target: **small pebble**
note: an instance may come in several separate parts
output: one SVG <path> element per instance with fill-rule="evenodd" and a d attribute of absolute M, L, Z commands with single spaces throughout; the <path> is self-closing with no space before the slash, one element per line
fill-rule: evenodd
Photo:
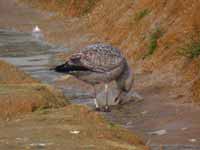
<path fill-rule="evenodd" d="M 41 147 L 45 147 L 47 145 L 44 143 L 33 143 L 31 144 L 30 145 L 30 146 L 35 147 L 36 146 L 37 148 L 37 146 Z"/>
<path fill-rule="evenodd" d="M 189 128 L 184 127 L 180 129 L 183 131 L 184 131 L 188 129 Z"/>
<path fill-rule="evenodd" d="M 133 123 L 134 122 L 130 121 L 125 124 L 128 126 L 129 126 L 133 124 Z"/>
<path fill-rule="evenodd" d="M 189 141 L 193 143 L 198 141 L 195 139 L 189 139 Z"/>
<path fill-rule="evenodd" d="M 81 131 L 73 130 L 69 132 L 72 134 L 79 134 L 80 132 Z"/>
<path fill-rule="evenodd" d="M 37 26 L 35 26 L 32 31 L 33 32 L 41 32 L 41 29 Z"/>
<path fill-rule="evenodd" d="M 149 111 L 144 111 L 140 113 L 144 115 L 147 114 L 148 112 Z"/>
<path fill-rule="evenodd" d="M 149 132 L 149 134 L 154 135 L 163 135 L 167 134 L 167 131 L 165 130 L 157 130 L 159 131 Z"/>

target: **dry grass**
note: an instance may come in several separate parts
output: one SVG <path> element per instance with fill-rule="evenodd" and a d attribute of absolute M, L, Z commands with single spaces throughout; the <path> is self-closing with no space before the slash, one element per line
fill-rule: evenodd
<path fill-rule="evenodd" d="M 104 150 L 149 150 L 140 139 L 132 133 L 116 125 L 112 126 L 98 113 L 93 112 L 86 107 L 77 105 L 69 105 L 65 107 L 58 109 L 54 109 L 43 111 L 39 111 L 24 116 L 20 116 L 20 120 L 19 118 L 18 121 L 13 120 L 9 121 L 9 125 L 5 125 L 0 126 L 0 138 L 5 140 L 1 142 L 0 148 L 6 150 L 10 150 L 10 145 L 15 149 L 26 149 L 30 143 L 44 142 L 45 143 L 53 143 L 45 146 L 49 150 L 62 149 L 66 149 L 74 150 L 81 149 Z M 17 143 L 14 139 L 18 138 L 20 137 L 25 137 L 28 139 Z M 80 132 L 77 134 L 73 134 L 70 132 L 75 130 Z M 6 143 L 7 139 L 9 142 L 9 147 Z M 37 149 L 37 146 L 33 147 L 30 148 Z M 6 134 L 6 140 L 5 138 L 5 132 Z"/>
<path fill-rule="evenodd" d="M 194 83 L 191 90 L 192 90 L 193 101 L 198 103 L 199 105 L 200 103 L 200 79 L 198 78 Z"/>
<path fill-rule="evenodd" d="M 31 112 L 37 110 L 37 109 L 52 108 L 65 106 L 67 102 L 66 102 L 64 97 L 61 92 L 58 91 L 49 86 L 40 83 L 26 74 L 22 71 L 11 65 L 2 61 L 0 61 L 0 118 L 6 118 L 14 116 L 21 113 L 27 112 Z"/>
<path fill-rule="evenodd" d="M 99 0 L 20 0 L 22 1 L 31 3 L 34 7 L 38 7 L 43 9 L 56 12 L 61 15 L 70 16 L 82 16 L 89 13 L 93 8 L 98 1 L 101 1 Z"/>
<path fill-rule="evenodd" d="M 31 83 L 29 84 L 34 83 L 39 83 L 38 81 L 32 78 L 23 72 L 18 69 L 14 66 L 5 62 L 0 60 L 0 84 L 18 84 Z"/>
<path fill-rule="evenodd" d="M 10 85 L 1 84 L 0 87 L 0 117 L 1 117 L 5 118 L 14 116 L 21 113 L 28 112 L 32 112 L 39 109 L 51 108 L 55 108 L 65 106 L 67 103 L 64 97 L 61 93 L 62 92 L 57 91 L 49 86 L 41 84 L 8 84 Z"/>

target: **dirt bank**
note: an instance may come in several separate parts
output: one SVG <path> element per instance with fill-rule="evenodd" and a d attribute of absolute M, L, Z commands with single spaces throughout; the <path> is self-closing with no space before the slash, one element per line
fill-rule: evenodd
<path fill-rule="evenodd" d="M 32 150 L 37 149 L 43 149 L 51 150 L 58 149 L 83 150 L 87 149 L 100 150 L 143 150 L 148 149 L 144 147 L 142 142 L 135 136 L 131 133 L 121 128 L 114 124 L 110 124 L 105 121 L 100 115 L 82 106 L 70 105 L 62 109 L 50 110 L 43 110 L 24 116 L 22 116 L 14 120 L 7 122 L 0 123 L 0 148 L 5 150 L 28 149 Z"/>
<path fill-rule="evenodd" d="M 36 81 L 38 80 L 32 78 L 23 72 L 18 69 L 14 66 L 5 62 L 0 60 L 0 84 L 23 84 L 28 83 L 26 84 L 31 83 L 29 84 L 35 83 L 39 83 L 39 81 Z"/>
<path fill-rule="evenodd" d="M 32 6 L 42 8 L 40 9 L 45 9 L 49 11 L 55 11 L 61 15 L 76 17 L 79 16 L 87 15 L 87 13 L 91 12 L 91 11 L 100 0 L 64 0 L 60 1 L 52 0 L 45 0 L 41 1 L 37 0 L 33 1 L 27 0 L 22 0 L 26 2 L 27 2 L 32 5 Z"/>
<path fill-rule="evenodd" d="M 30 112 L 32 112 L 38 109 L 53 108 L 66 106 L 67 102 L 62 94 L 58 91 L 49 86 L 40 83 L 36 80 L 32 78 L 12 65 L 9 64 L 2 61 L 0 61 L 0 114 L 0 118 L 8 119 L 21 113 Z"/>

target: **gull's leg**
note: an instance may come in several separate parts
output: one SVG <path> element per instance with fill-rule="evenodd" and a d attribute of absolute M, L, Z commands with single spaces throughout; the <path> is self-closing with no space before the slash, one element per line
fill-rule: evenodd
<path fill-rule="evenodd" d="M 119 105 L 121 100 L 119 99 L 122 93 L 122 91 L 120 90 L 114 101 L 115 103 L 116 101 Z"/>
<path fill-rule="evenodd" d="M 100 109 L 99 105 L 97 101 L 96 94 L 96 90 L 95 86 L 93 86 L 94 92 L 94 97 L 95 109 L 96 111 L 100 111 Z"/>
<path fill-rule="evenodd" d="M 108 103 L 108 84 L 105 84 L 105 88 L 106 100 L 105 110 L 103 111 L 109 112 L 110 111 Z"/>

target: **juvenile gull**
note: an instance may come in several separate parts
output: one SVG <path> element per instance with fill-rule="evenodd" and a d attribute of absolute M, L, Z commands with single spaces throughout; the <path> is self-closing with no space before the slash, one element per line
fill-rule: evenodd
<path fill-rule="evenodd" d="M 130 68 L 125 58 L 121 53 L 119 49 L 115 48 L 110 45 L 106 44 L 99 43 L 97 44 L 90 45 L 82 49 L 78 52 L 72 55 L 71 56 L 65 63 L 54 68 L 55 71 L 72 75 L 81 80 L 93 86 L 95 96 L 94 101 L 96 108 L 96 110 L 100 110 L 99 104 L 97 102 L 95 85 L 103 83 L 105 86 L 106 100 L 106 104 L 104 108 L 104 111 L 109 111 L 108 100 L 108 84 L 115 79 L 119 92 L 115 100 L 118 104 L 122 104 L 122 99 L 119 97 L 122 95 L 128 93 L 131 89 L 133 82 L 133 80 Z"/>

